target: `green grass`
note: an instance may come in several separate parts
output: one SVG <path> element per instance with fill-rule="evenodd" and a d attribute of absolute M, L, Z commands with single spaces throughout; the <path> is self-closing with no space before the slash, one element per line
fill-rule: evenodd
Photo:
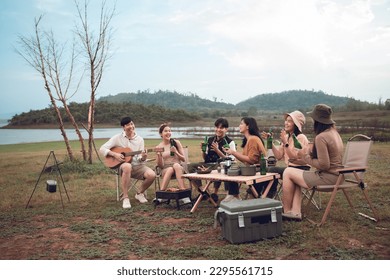
<path fill-rule="evenodd" d="M 382 220 L 378 223 L 374 223 L 369 220 L 353 214 L 343 196 L 339 196 L 336 200 L 326 224 L 320 228 L 315 227 L 306 220 L 302 222 L 283 222 L 283 233 L 280 237 L 247 244 L 232 245 L 221 237 L 221 228 L 213 228 L 215 209 L 207 202 L 202 202 L 196 212 L 191 214 L 188 207 L 178 211 L 172 206 L 158 206 L 156 209 L 152 203 L 141 205 L 134 200 L 134 189 L 130 193 L 130 199 L 133 207 L 129 210 L 122 209 L 121 203 L 116 201 L 115 175 L 95 158 L 92 166 L 79 161 L 75 165 L 67 161 L 65 146 L 60 142 L 8 145 L 0 145 L 0 166 L 2 175 L 0 179 L 0 243 L 1 259 L 184 259 L 364 259 L 390 259 L 390 241 L 388 237 L 390 228 L 390 178 L 387 173 L 390 162 L 390 144 L 382 143 L 375 143 L 369 160 L 369 170 L 366 177 L 369 187 L 369 194 Z M 54 150 L 57 157 L 62 163 L 61 169 L 70 201 L 68 202 L 62 188 L 63 210 L 59 192 L 49 194 L 45 189 L 45 181 L 56 175 L 44 173 L 27 209 L 25 207 L 50 150 Z M 190 161 L 200 161 L 199 146 L 200 139 L 182 139 L 183 144 L 189 147 Z M 351 195 L 356 207 L 360 210 L 369 211 L 358 199 L 361 193 Z M 311 208 L 309 214 L 311 218 L 318 220 L 323 212 Z M 155 147 L 160 140 L 146 140 L 146 147 Z M 328 199 L 328 194 L 321 195 L 324 206 Z M 153 198 L 153 184 L 149 191 L 149 200 Z M 72 142 L 75 151 L 79 151 L 77 142 Z M 97 140 L 96 143 L 99 147 L 105 140 Z"/>

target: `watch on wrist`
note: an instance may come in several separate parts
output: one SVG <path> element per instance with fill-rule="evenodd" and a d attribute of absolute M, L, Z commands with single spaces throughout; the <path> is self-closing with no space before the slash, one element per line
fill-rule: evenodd
<path fill-rule="evenodd" d="M 289 144 L 287 143 L 283 146 L 287 148 L 289 147 Z"/>

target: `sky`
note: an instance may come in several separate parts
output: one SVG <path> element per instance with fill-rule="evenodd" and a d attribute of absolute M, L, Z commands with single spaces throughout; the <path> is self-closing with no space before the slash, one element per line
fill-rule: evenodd
<path fill-rule="evenodd" d="M 113 34 L 111 53 L 97 97 L 127 92 L 169 90 L 185 94 L 194 93 L 200 97 L 235 104 L 262 93 L 271 93 L 296 89 L 321 91 L 337 96 L 348 96 L 359 100 L 377 103 L 390 98 L 390 0 L 359 1 L 303 0 L 123 0 L 108 1 L 109 8 L 116 2 L 116 13 L 112 21 Z M 14 114 L 48 107 L 50 102 L 41 77 L 14 49 L 19 49 L 18 36 L 31 37 L 34 33 L 34 19 L 43 14 L 42 27 L 46 31 L 52 30 L 57 41 L 67 48 L 71 46 L 75 25 L 79 23 L 74 2 L 67 0 L 0 0 L 0 117 L 9 117 Z M 93 30 L 97 32 L 100 0 L 91 0 L 89 15 Z M 76 95 L 69 101 L 80 102 L 89 102 L 88 80 L 84 81 Z"/>

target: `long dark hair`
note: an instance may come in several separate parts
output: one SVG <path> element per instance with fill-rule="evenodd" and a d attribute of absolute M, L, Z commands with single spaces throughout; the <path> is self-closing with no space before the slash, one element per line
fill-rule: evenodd
<path fill-rule="evenodd" d="M 314 121 L 314 132 L 316 136 L 323 132 L 332 127 L 334 127 L 334 124 L 324 124 L 319 122 L 315 120 Z M 317 152 L 315 144 L 315 138 L 314 141 L 312 153 L 312 158 L 318 158 Z"/>
<path fill-rule="evenodd" d="M 259 128 L 255 119 L 251 117 L 244 117 L 240 120 L 242 121 L 248 126 L 249 134 L 252 135 L 259 137 L 264 146 L 264 143 L 261 137 Z M 244 136 L 241 147 L 244 148 L 247 142 L 247 138 L 245 137 Z"/>

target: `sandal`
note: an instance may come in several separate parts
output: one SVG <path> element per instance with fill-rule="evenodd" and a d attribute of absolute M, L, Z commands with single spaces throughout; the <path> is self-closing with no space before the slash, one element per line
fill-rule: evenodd
<path fill-rule="evenodd" d="M 288 213 L 282 213 L 282 217 L 288 219 L 293 220 L 302 221 L 302 214 L 300 213 L 295 214 L 291 212 L 286 212 Z"/>

